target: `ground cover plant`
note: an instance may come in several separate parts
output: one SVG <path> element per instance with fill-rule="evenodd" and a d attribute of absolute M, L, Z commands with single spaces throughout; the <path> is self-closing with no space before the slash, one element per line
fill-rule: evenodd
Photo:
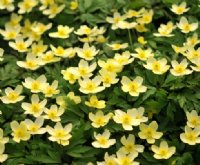
<path fill-rule="evenodd" d="M 0 163 L 4 165 L 37 165 L 41 164 L 68 165 L 173 165 L 199 165 L 200 145 L 200 58 L 199 37 L 200 1 L 196 0 L 105 0 L 0 0 L 0 113 Z"/>

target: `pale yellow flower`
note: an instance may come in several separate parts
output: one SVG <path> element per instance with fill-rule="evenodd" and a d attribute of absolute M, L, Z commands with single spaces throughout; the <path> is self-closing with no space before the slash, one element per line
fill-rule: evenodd
<path fill-rule="evenodd" d="M 62 145 L 65 146 L 69 145 L 69 139 L 73 136 L 69 133 L 72 131 L 72 124 L 70 123 L 68 124 L 63 127 L 60 122 L 57 122 L 55 126 L 53 127 L 55 128 L 49 127 L 51 126 L 46 126 L 46 129 L 47 131 L 50 135 L 50 137 L 48 138 L 50 141 L 57 142 L 57 143 Z"/>
<path fill-rule="evenodd" d="M 120 140 L 123 145 L 120 149 L 119 151 L 124 152 L 122 153 L 132 154 L 138 156 L 138 154 L 143 152 L 144 150 L 144 146 L 142 145 L 135 144 L 135 136 L 132 134 L 128 134 L 130 135 L 126 138 L 124 135 Z"/>
<path fill-rule="evenodd" d="M 48 7 L 47 9 L 43 10 L 43 14 L 46 15 L 51 19 L 55 17 L 56 17 L 56 15 L 60 13 L 61 11 L 62 13 L 62 11 L 65 7 L 65 5 L 64 4 L 59 6 L 59 5 L 54 2 L 54 3 L 49 6 Z"/>
<path fill-rule="evenodd" d="M 127 154 L 121 151 L 119 151 L 116 153 L 117 157 L 116 159 L 117 165 L 139 165 L 139 162 L 134 161 L 134 160 L 136 157 L 136 155 L 132 154 Z"/>
<path fill-rule="evenodd" d="M 38 2 L 37 0 L 23 0 L 23 1 L 18 3 L 19 10 L 18 13 L 21 14 L 27 13 L 31 12 L 34 7 L 37 6 Z"/>
<path fill-rule="evenodd" d="M 10 124 L 12 130 L 12 134 L 11 135 L 13 136 L 13 140 L 18 143 L 21 141 L 25 141 L 29 140 L 31 136 L 27 129 L 27 126 L 25 122 L 23 121 L 19 123 L 16 121 L 12 121 Z"/>
<path fill-rule="evenodd" d="M 96 140 L 97 141 L 92 142 L 92 146 L 94 146 L 96 148 L 108 148 L 116 143 L 116 140 L 114 139 L 110 139 L 110 135 L 111 135 L 109 130 L 106 129 L 102 134 L 98 134 L 95 132 L 94 131 L 94 136 Z"/>
<path fill-rule="evenodd" d="M 132 80 L 125 76 L 123 76 L 121 81 L 122 85 L 121 87 L 124 92 L 128 92 L 131 96 L 139 96 L 140 93 L 142 93 L 146 92 L 147 88 L 147 87 L 142 85 L 143 79 L 142 77 L 138 76 L 133 80 Z"/>
<path fill-rule="evenodd" d="M 8 155 L 6 154 L 4 154 L 5 148 L 5 144 L 0 143 L 0 163 L 1 163 L 5 162 L 8 158 Z"/>
<path fill-rule="evenodd" d="M 24 61 L 17 61 L 17 65 L 21 67 L 26 69 L 35 70 L 44 65 L 44 63 L 41 58 L 42 57 L 38 57 L 30 53 L 26 56 L 26 60 Z"/>
<path fill-rule="evenodd" d="M 74 30 L 74 28 L 70 28 L 69 26 L 58 25 L 57 30 L 57 32 L 55 32 L 49 33 L 49 36 L 53 38 L 60 38 L 64 39 L 69 38 L 70 33 Z"/>
<path fill-rule="evenodd" d="M 5 96 L 0 97 L 1 101 L 6 104 L 15 103 L 22 101 L 22 100 L 26 97 L 21 95 L 21 94 L 23 90 L 23 86 L 21 85 L 17 85 L 15 89 L 13 89 L 9 87 L 8 86 L 5 90 Z"/>
<path fill-rule="evenodd" d="M 181 17 L 180 21 L 181 22 L 177 23 L 177 27 L 184 33 L 188 33 L 194 31 L 198 28 L 198 22 L 194 23 L 189 23 L 186 17 Z"/>
<path fill-rule="evenodd" d="M 193 129 L 187 126 L 185 126 L 185 132 L 180 134 L 180 138 L 183 143 L 186 143 L 190 145 L 195 145 L 200 143 L 200 126 L 198 126 Z"/>
<path fill-rule="evenodd" d="M 175 60 L 171 61 L 172 67 L 174 68 L 170 69 L 171 74 L 173 74 L 175 76 L 179 76 L 188 75 L 192 73 L 192 70 L 188 69 L 187 70 L 188 63 L 186 59 L 184 59 L 179 63 Z"/>
<path fill-rule="evenodd" d="M 102 81 L 102 80 L 101 76 L 97 76 L 92 79 L 86 78 L 85 77 L 82 81 L 82 79 L 78 79 L 80 80 L 78 81 L 80 86 L 79 90 L 83 93 L 86 94 L 92 93 L 91 94 L 100 92 L 104 90 L 105 88 L 104 86 L 100 86 L 100 85 Z"/>
<path fill-rule="evenodd" d="M 117 50 L 126 49 L 128 47 L 128 43 L 121 43 L 123 44 L 117 43 L 113 43 L 115 44 L 106 44 L 113 50 Z"/>
<path fill-rule="evenodd" d="M 32 43 L 32 40 L 28 39 L 30 40 L 23 41 L 25 40 L 21 37 L 17 37 L 15 40 L 15 42 L 11 42 L 10 40 L 9 45 L 10 47 L 18 51 L 19 52 L 27 52 L 28 48 Z"/>
<path fill-rule="evenodd" d="M 199 117 L 196 110 L 193 110 L 190 112 L 187 111 L 186 113 L 187 119 L 187 125 L 192 128 L 194 128 L 198 126 L 200 126 L 200 115 Z"/>
<path fill-rule="evenodd" d="M 42 89 L 42 93 L 46 96 L 44 97 L 52 97 L 52 96 L 60 93 L 60 90 L 56 89 L 58 88 L 58 81 L 56 80 L 54 80 L 51 85 L 49 84 L 45 84 L 47 85 L 43 88 L 45 89 Z"/>
<path fill-rule="evenodd" d="M 42 88 L 43 90 L 45 86 L 46 88 L 47 80 L 45 76 L 46 75 L 40 75 L 38 78 L 34 79 L 30 77 L 25 78 L 25 82 L 22 82 L 23 86 L 31 90 L 32 93 L 38 93 L 42 91 Z"/>
<path fill-rule="evenodd" d="M 29 131 L 29 133 L 33 135 L 38 134 L 44 134 L 46 132 L 46 128 L 41 128 L 44 122 L 44 119 L 42 117 L 38 117 L 38 119 L 37 117 L 34 123 L 32 120 L 28 119 L 27 118 L 24 122 L 26 123 L 28 131 Z"/>
<path fill-rule="evenodd" d="M 132 53 L 131 55 L 135 57 L 135 58 L 139 58 L 140 60 L 145 61 L 149 58 L 154 56 L 154 54 L 153 54 L 151 49 L 150 48 L 146 49 L 137 48 L 134 50 L 138 53 Z"/>
<path fill-rule="evenodd" d="M 170 66 L 168 65 L 167 64 L 167 60 L 164 58 L 163 58 L 159 60 L 154 59 L 156 58 L 151 57 L 147 59 L 146 64 L 143 64 L 143 66 L 147 69 L 152 71 L 153 73 L 158 74 L 163 74 L 169 70 Z"/>
<path fill-rule="evenodd" d="M 31 103 L 23 102 L 21 105 L 21 107 L 25 110 L 24 114 L 29 114 L 35 116 L 33 117 L 37 117 L 41 116 L 41 115 L 44 111 L 46 109 L 45 105 L 47 104 L 47 100 L 45 99 L 41 101 L 40 100 L 38 95 L 34 94 L 31 97 Z"/>
<path fill-rule="evenodd" d="M 88 61 L 92 61 L 90 60 L 94 59 L 94 57 L 98 54 L 99 50 L 95 50 L 97 49 L 93 46 L 90 47 L 88 43 L 85 43 L 83 46 L 83 48 L 76 48 L 77 53 L 79 57 L 84 59 Z"/>
<path fill-rule="evenodd" d="M 112 113 L 109 113 L 106 115 L 105 116 L 103 112 L 99 110 L 99 111 L 96 112 L 96 114 L 94 114 L 90 112 L 89 114 L 89 118 L 92 122 L 92 123 L 91 125 L 95 128 L 97 128 L 105 126 L 109 121 L 112 116 Z"/>
<path fill-rule="evenodd" d="M 141 123 L 139 127 L 140 129 L 140 133 L 139 131 L 138 136 L 142 139 L 144 139 L 150 144 L 156 143 L 155 142 L 156 139 L 160 139 L 161 138 L 163 134 L 162 132 L 158 132 L 157 129 L 158 129 L 158 125 L 156 121 L 152 121 L 149 125 L 142 123 Z"/>
<path fill-rule="evenodd" d="M 151 148 L 154 153 L 154 155 L 153 155 L 155 159 L 168 159 L 176 152 L 176 148 L 174 146 L 170 147 L 169 147 L 167 142 L 165 141 L 163 141 L 161 142 L 159 147 L 155 145 L 152 145 Z"/>
<path fill-rule="evenodd" d="M 60 118 L 64 112 L 64 109 L 62 108 L 58 108 L 58 106 L 54 104 L 55 105 L 51 105 L 51 106 L 48 110 L 46 107 L 45 111 L 44 109 L 45 115 L 42 116 L 46 119 L 49 119 L 54 122 L 58 122 L 61 121 L 61 118 Z"/>
<path fill-rule="evenodd" d="M 178 15 L 181 15 L 189 10 L 191 8 L 185 8 L 187 7 L 186 4 L 187 6 L 186 2 L 182 2 L 182 3 L 178 5 L 174 4 L 173 4 L 171 9 L 170 10 L 174 13 Z"/>
<path fill-rule="evenodd" d="M 97 96 L 94 95 L 90 97 L 89 101 L 85 101 L 85 104 L 90 107 L 93 107 L 98 109 L 102 109 L 106 107 L 105 102 L 104 100 L 98 100 Z"/>
<path fill-rule="evenodd" d="M 11 12 L 12 11 L 15 9 L 14 2 L 13 4 L 14 0 L 1 0 L 0 3 L 0 8 L 1 10 L 5 9 Z"/>

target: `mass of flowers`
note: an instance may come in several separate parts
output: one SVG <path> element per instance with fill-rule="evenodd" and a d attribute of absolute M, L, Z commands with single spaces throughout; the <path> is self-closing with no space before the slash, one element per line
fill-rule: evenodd
<path fill-rule="evenodd" d="M 0 0 L 0 122 L 0 165 L 37 165 L 41 164 L 68 165 L 199 165 L 200 145 L 200 32 L 199 26 L 200 14 L 200 0 L 194 0 L 95 0 Z"/>

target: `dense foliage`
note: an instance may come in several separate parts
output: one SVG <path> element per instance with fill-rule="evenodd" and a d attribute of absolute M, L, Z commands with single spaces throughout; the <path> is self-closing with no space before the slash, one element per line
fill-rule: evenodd
<path fill-rule="evenodd" d="M 29 164 L 33 165 L 42 164 L 91 165 L 151 165 L 196 165 L 200 164 L 199 156 L 200 152 L 200 118 L 199 114 L 200 108 L 200 42 L 199 37 L 200 1 L 196 0 L 105 0 L 0 0 L 0 94 L 0 163 L 7 165 Z"/>

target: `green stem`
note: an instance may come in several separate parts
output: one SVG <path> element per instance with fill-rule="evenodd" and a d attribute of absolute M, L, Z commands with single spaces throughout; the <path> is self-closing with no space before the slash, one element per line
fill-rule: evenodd
<path fill-rule="evenodd" d="M 129 42 L 130 42 L 131 49 L 133 52 L 133 43 L 130 31 L 130 29 L 128 29 Z"/>

